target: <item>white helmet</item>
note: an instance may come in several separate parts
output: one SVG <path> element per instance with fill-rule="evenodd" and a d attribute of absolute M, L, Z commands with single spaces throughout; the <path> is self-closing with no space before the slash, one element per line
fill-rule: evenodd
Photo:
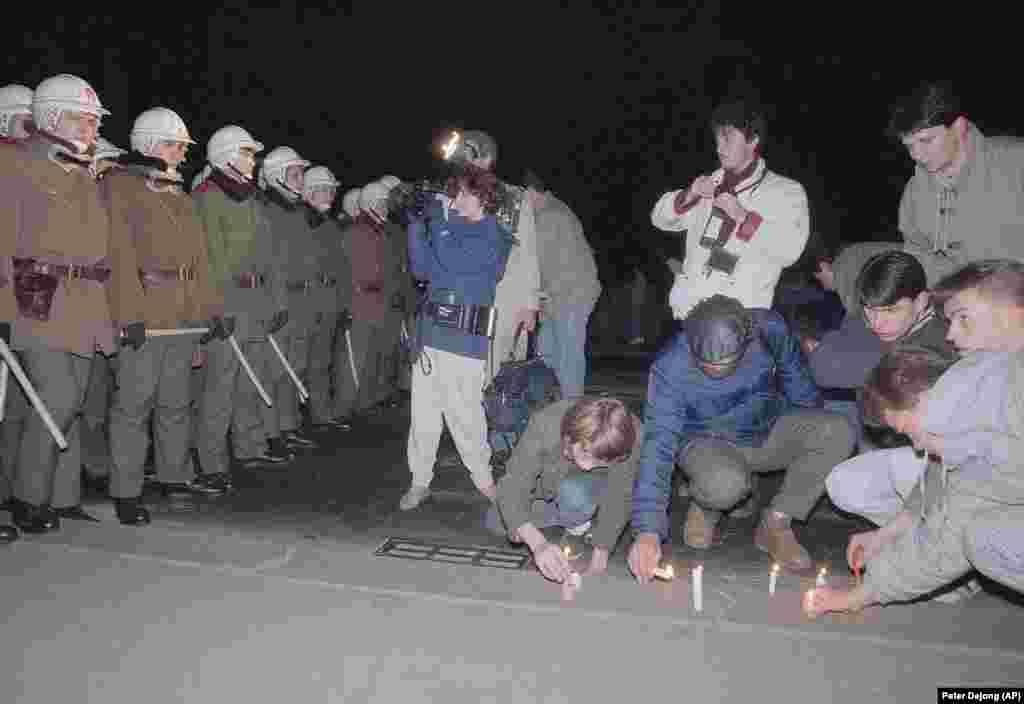
<path fill-rule="evenodd" d="M 34 122 L 39 129 L 55 134 L 60 119 L 64 111 L 74 111 L 89 114 L 100 118 L 111 113 L 102 106 L 94 89 L 85 80 L 69 74 L 62 74 L 45 79 L 34 90 L 32 105 L 32 114 Z"/>
<path fill-rule="evenodd" d="M 287 183 L 286 175 L 287 169 L 293 166 L 307 167 L 312 163 L 302 158 L 292 147 L 280 146 L 270 151 L 263 160 L 259 178 L 260 186 L 265 189 L 269 187 L 273 187 L 288 199 L 293 200 L 302 196 L 301 190 L 296 193 Z"/>
<path fill-rule="evenodd" d="M 32 116 L 33 89 L 17 84 L 12 84 L 0 88 L 0 136 L 11 137 L 12 118 L 19 115 Z"/>
<path fill-rule="evenodd" d="M 354 218 L 358 215 L 359 210 L 360 192 L 361 189 L 353 188 L 346 192 L 343 197 L 342 206 L 344 211 L 349 217 Z"/>
<path fill-rule="evenodd" d="M 401 179 L 395 176 L 391 175 L 385 175 L 379 179 L 379 182 L 383 184 L 389 191 L 402 183 Z"/>
<path fill-rule="evenodd" d="M 154 152 L 157 145 L 162 142 L 181 142 L 195 145 L 183 120 L 178 114 L 168 108 L 156 107 L 141 113 L 135 120 L 130 135 L 130 141 L 132 149 L 144 155 L 155 156 Z"/>
<path fill-rule="evenodd" d="M 340 185 L 330 170 L 324 166 L 316 166 L 309 169 L 305 172 L 304 185 L 304 196 L 308 197 L 314 189 L 327 187 L 332 188 L 336 188 Z"/>
<path fill-rule="evenodd" d="M 208 162 L 212 165 L 223 170 L 229 162 L 236 160 L 239 156 L 241 148 L 249 148 L 258 153 L 264 149 L 264 145 L 258 142 L 244 129 L 235 125 L 229 125 L 219 129 L 212 135 L 207 144 L 206 157 Z"/>
<path fill-rule="evenodd" d="M 388 210 L 387 201 L 390 190 L 384 183 L 377 181 L 366 185 L 360 192 L 358 202 L 360 209 L 367 212 L 372 212 L 380 218 L 386 217 Z"/>

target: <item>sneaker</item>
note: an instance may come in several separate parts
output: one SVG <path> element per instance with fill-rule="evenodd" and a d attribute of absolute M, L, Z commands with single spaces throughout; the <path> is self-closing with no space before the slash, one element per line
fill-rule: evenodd
<path fill-rule="evenodd" d="M 979 594 L 982 590 L 981 586 L 977 579 L 972 579 L 957 588 L 937 595 L 930 599 L 933 601 L 949 605 L 956 604 L 971 598 Z"/>
<path fill-rule="evenodd" d="M 755 545 L 761 550 L 770 554 L 773 560 L 783 568 L 791 572 L 807 572 L 813 568 L 813 563 L 807 551 L 797 540 L 788 520 L 781 520 L 772 516 L 766 511 L 759 522 L 755 534 Z"/>
<path fill-rule="evenodd" d="M 430 487 L 422 486 L 411 486 L 402 497 L 399 504 L 400 510 L 407 511 L 415 508 L 421 504 L 430 494 Z"/>
<path fill-rule="evenodd" d="M 684 531 L 684 543 L 691 548 L 704 550 L 709 548 L 714 543 L 716 528 L 721 512 L 702 508 L 696 502 L 691 500 L 688 510 Z"/>

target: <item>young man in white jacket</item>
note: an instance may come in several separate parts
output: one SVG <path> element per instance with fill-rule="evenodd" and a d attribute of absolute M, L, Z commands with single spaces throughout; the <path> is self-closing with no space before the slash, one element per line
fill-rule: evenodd
<path fill-rule="evenodd" d="M 698 302 L 715 294 L 721 294 L 738 300 L 746 307 L 769 308 L 782 269 L 794 263 L 804 250 L 809 234 L 809 209 L 805 190 L 799 183 L 768 170 L 762 155 L 766 137 L 765 119 L 757 107 L 741 102 L 722 104 L 712 112 L 710 123 L 721 167 L 712 173 L 698 176 L 687 189 L 666 192 L 656 203 L 651 216 L 653 225 L 662 230 L 684 233 L 686 254 L 682 272 L 677 275 L 670 296 L 670 304 L 677 319 L 683 319 Z"/>

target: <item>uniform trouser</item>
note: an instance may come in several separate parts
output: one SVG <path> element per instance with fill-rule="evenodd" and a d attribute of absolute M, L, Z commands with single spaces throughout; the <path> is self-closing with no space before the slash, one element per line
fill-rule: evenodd
<path fill-rule="evenodd" d="M 444 423 L 446 424 L 458 451 L 476 486 L 482 488 L 494 484 L 489 462 L 491 453 L 487 440 L 487 428 L 482 402 L 482 390 L 486 380 L 486 361 L 459 355 L 425 346 L 412 372 L 411 421 L 407 455 L 412 477 L 412 485 L 424 487 L 430 485 Z"/>
<path fill-rule="evenodd" d="M 334 402 L 335 418 L 345 418 L 372 407 L 391 394 L 390 388 L 381 384 L 383 362 L 388 342 L 386 325 L 354 320 L 349 331 L 338 330 L 335 347 L 335 364 L 336 388 Z M 355 371 L 355 381 L 353 375 L 353 364 Z"/>
<path fill-rule="evenodd" d="M 212 340 L 206 346 L 207 357 L 204 387 L 199 401 L 198 416 L 199 436 L 197 441 L 200 463 L 205 473 L 225 473 L 230 467 L 227 444 L 227 432 L 230 426 L 236 458 L 246 459 L 258 456 L 266 449 L 266 429 L 272 419 L 265 413 L 266 405 L 240 364 L 228 341 Z M 246 341 L 239 345 L 260 381 L 266 387 L 273 382 L 270 373 L 271 351 L 269 343 L 261 341 Z"/>
<path fill-rule="evenodd" d="M 28 415 L 25 421 L 18 457 L 13 493 L 16 498 L 36 506 L 52 503 L 56 507 L 72 506 L 79 502 L 80 482 L 80 453 L 78 449 L 78 414 L 82 412 L 93 359 L 65 352 L 34 347 L 22 351 L 26 372 L 57 426 L 66 434 L 73 456 L 66 456 L 62 462 L 57 461 L 60 451 L 42 420 L 35 412 Z"/>
<path fill-rule="evenodd" d="M 552 317 L 545 317 L 540 325 L 538 345 L 542 356 L 555 373 L 560 385 L 563 398 L 574 399 L 583 397 L 587 364 L 586 353 L 587 325 L 593 309 L 592 303 L 570 305 L 566 304 L 554 308 Z"/>
<path fill-rule="evenodd" d="M 850 456 L 854 442 L 852 428 L 844 416 L 824 411 L 800 410 L 785 414 L 779 418 L 761 447 L 740 447 L 721 439 L 699 438 L 690 442 L 681 453 L 679 463 L 690 478 L 690 494 L 700 507 L 714 511 L 729 511 L 749 495 L 751 488 L 750 474 L 786 470 L 786 477 L 770 508 L 798 520 L 805 520 L 823 494 L 825 478 L 837 464 Z"/>
<path fill-rule="evenodd" d="M 198 341 L 194 336 L 149 339 L 138 351 L 126 346 L 120 351 L 117 377 L 117 388 L 111 410 L 110 434 L 113 463 L 109 492 L 113 498 L 135 498 L 141 495 L 144 476 L 144 464 L 149 442 L 148 419 L 153 414 L 153 435 L 155 463 L 158 480 L 162 482 L 184 482 L 191 478 L 192 470 L 188 460 L 189 436 L 191 428 L 189 413 L 191 360 Z"/>
<path fill-rule="evenodd" d="M 283 336 L 275 335 L 281 349 L 296 374 L 308 389 L 308 374 L 310 347 L 313 324 L 300 324 L 291 322 L 283 332 L 287 333 Z M 275 353 L 273 362 L 281 372 L 275 383 L 274 396 L 279 418 L 278 424 L 281 431 L 295 431 L 301 424 L 301 411 L 299 405 L 298 391 L 294 383 L 285 370 Z"/>
<path fill-rule="evenodd" d="M 826 479 L 826 487 L 830 498 L 837 507 L 846 512 L 862 516 L 880 526 L 886 525 L 904 510 L 905 501 L 919 480 L 926 467 L 924 460 L 916 456 L 913 447 L 909 447 L 875 450 L 849 459 L 837 465 Z"/>
<path fill-rule="evenodd" d="M 115 384 L 114 379 L 118 358 L 108 358 L 102 355 L 96 355 L 92 367 L 80 427 L 80 438 L 82 465 L 92 477 L 105 477 L 111 473 L 112 461 L 110 449 L 109 424 Z"/>
<path fill-rule="evenodd" d="M 8 370 L 7 392 L 4 407 L 4 419 L 0 427 L 0 436 L 3 444 L 0 450 L 0 463 L 2 467 L 0 478 L 0 501 L 6 500 L 12 492 L 15 473 L 25 420 L 29 413 L 35 412 L 30 409 L 28 400 L 12 373 Z M 18 354 L 19 359 L 23 358 Z"/>
<path fill-rule="evenodd" d="M 315 424 L 323 423 L 331 419 L 333 415 L 330 400 L 332 384 L 331 369 L 338 318 L 337 313 L 329 312 L 318 316 L 320 319 L 313 329 L 309 347 L 310 347 L 307 389 L 310 395 L 309 402 L 310 420 Z"/>
<path fill-rule="evenodd" d="M 992 579 L 1018 591 L 1024 593 L 1024 506 L 1005 506 L 979 516 L 969 525 L 965 538 L 965 546 L 968 559 L 977 570 Z"/>

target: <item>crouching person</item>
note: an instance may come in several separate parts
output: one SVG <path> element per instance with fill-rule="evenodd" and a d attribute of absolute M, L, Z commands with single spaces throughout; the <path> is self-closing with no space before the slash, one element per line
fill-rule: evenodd
<path fill-rule="evenodd" d="M 937 593 L 969 573 L 975 567 L 1020 590 L 1024 585 L 1024 544 L 1004 542 L 1005 537 L 1023 535 L 1019 528 L 1024 522 L 1024 473 L 1020 472 L 1022 451 L 1024 359 L 1019 352 L 977 352 L 946 369 L 948 363 L 929 350 L 899 349 L 887 355 L 865 386 L 865 411 L 911 437 L 914 446 L 932 458 L 918 485 L 907 497 L 904 509 L 878 529 L 852 536 L 846 556 L 853 569 L 866 568 L 865 580 L 852 590 L 815 589 L 805 607 L 812 613 L 861 609 L 866 605 L 902 602 Z"/>
<path fill-rule="evenodd" d="M 641 423 L 620 400 L 609 398 L 585 398 L 557 402 L 535 413 L 507 465 L 507 473 L 498 484 L 496 504 L 489 509 L 486 520 L 488 529 L 528 545 L 541 572 L 549 579 L 560 582 L 567 578 L 571 566 L 557 543 L 549 543 L 540 529 L 559 525 L 575 536 L 590 532 L 593 551 L 587 574 L 602 573 L 628 519 L 639 454 Z"/>

